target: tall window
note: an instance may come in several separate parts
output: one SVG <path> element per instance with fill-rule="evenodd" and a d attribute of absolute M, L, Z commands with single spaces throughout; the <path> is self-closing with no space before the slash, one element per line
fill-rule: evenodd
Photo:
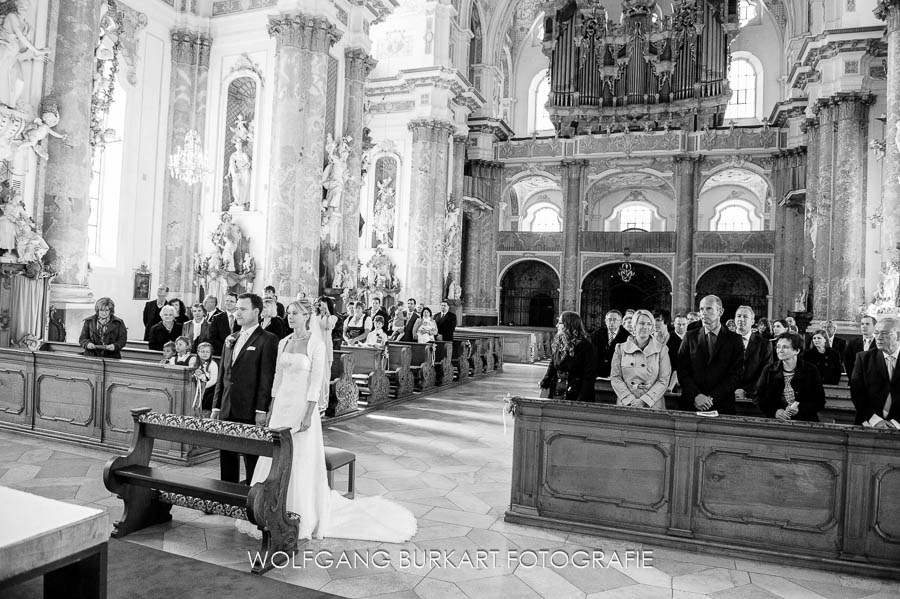
<path fill-rule="evenodd" d="M 121 84 L 117 82 L 114 88 L 112 101 L 105 120 L 106 130 L 111 130 L 108 141 L 103 149 L 95 150 L 92 161 L 92 177 L 88 200 L 90 213 L 88 219 L 88 251 L 95 264 L 112 264 L 115 260 L 118 233 L 117 226 L 119 218 L 119 200 L 121 189 L 123 162 L 123 147 L 122 138 L 125 132 L 127 93 Z"/>
<path fill-rule="evenodd" d="M 730 206 L 720 211 L 718 222 L 716 226 L 716 231 L 751 231 L 751 223 L 749 213 L 746 208 L 739 206 Z"/>
<path fill-rule="evenodd" d="M 756 117 L 757 79 L 757 73 L 749 60 L 741 58 L 734 58 L 731 63 L 729 73 L 729 83 L 732 94 L 724 115 L 725 119 L 752 118 Z"/>
<path fill-rule="evenodd" d="M 645 231 L 652 231 L 653 214 L 652 210 L 646 206 L 632 205 L 622 209 L 620 213 L 620 230 L 624 231 L 630 229 L 639 229 Z"/>
<path fill-rule="evenodd" d="M 529 106 L 529 133 L 551 130 L 555 129 L 546 108 L 550 92 L 550 83 L 548 79 L 548 71 L 544 69 L 535 76 L 530 87 Z"/>
<path fill-rule="evenodd" d="M 562 229 L 562 222 L 559 208 L 555 205 L 548 202 L 539 202 L 530 207 L 523 221 L 523 225 L 522 230 L 536 232 L 560 232 Z"/>
<path fill-rule="evenodd" d="M 743 27 L 756 18 L 758 14 L 757 8 L 755 0 L 740 0 L 738 5 L 739 27 Z"/>

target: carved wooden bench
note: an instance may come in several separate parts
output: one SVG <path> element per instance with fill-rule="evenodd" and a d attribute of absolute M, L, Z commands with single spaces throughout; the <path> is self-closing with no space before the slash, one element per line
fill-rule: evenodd
<path fill-rule="evenodd" d="M 439 341 L 435 343 L 435 373 L 437 385 L 445 385 L 453 382 L 453 365 L 452 361 L 453 349 L 453 341 Z"/>
<path fill-rule="evenodd" d="M 409 396 L 414 392 L 414 377 L 411 368 L 411 352 L 409 347 L 394 345 L 386 346 L 388 366 L 385 371 L 390 382 L 390 390 L 391 396 L 397 398 Z"/>
<path fill-rule="evenodd" d="M 471 366 L 470 361 L 470 355 L 472 351 L 472 344 L 468 339 L 460 338 L 456 338 L 452 343 L 452 354 L 451 361 L 456 373 L 456 380 L 460 382 L 464 382 L 469 378 Z"/>
<path fill-rule="evenodd" d="M 436 385 L 435 356 L 435 346 L 438 342 L 424 343 L 402 342 L 390 342 L 388 346 L 399 346 L 409 348 L 411 356 L 411 364 L 410 368 L 413 374 L 415 387 L 416 390 L 426 390 L 432 388 Z"/>
<path fill-rule="evenodd" d="M 360 391 L 353 377 L 355 368 L 355 358 L 351 352 L 335 350 L 333 354 L 329 388 L 329 406 L 326 412 L 327 415 L 333 417 L 357 411 Z"/>
<path fill-rule="evenodd" d="M 106 488 L 123 500 L 125 509 L 121 520 L 115 523 L 112 537 L 120 538 L 149 526 L 171 520 L 171 506 L 176 505 L 247 520 L 256 525 L 262 532 L 261 554 L 265 562 L 256 561 L 252 567 L 252 573 L 261 574 L 272 568 L 271 556 L 276 552 L 293 552 L 297 546 L 298 518 L 286 511 L 286 497 L 292 462 L 292 440 L 289 428 L 270 429 L 258 426 L 154 412 L 147 408 L 132 410 L 135 425 L 132 447 L 128 455 L 111 459 L 104 468 L 103 480 Z M 151 467 L 149 463 L 155 439 L 187 443 L 245 454 L 272 457 L 272 465 L 268 479 L 252 486 L 206 478 L 179 471 Z"/>
<path fill-rule="evenodd" d="M 355 366 L 352 377 L 359 390 L 359 401 L 364 401 L 369 405 L 376 405 L 387 400 L 389 396 L 390 384 L 384 366 L 384 350 L 378 348 L 366 347 L 342 346 L 341 351 L 346 351 L 353 356 Z"/>

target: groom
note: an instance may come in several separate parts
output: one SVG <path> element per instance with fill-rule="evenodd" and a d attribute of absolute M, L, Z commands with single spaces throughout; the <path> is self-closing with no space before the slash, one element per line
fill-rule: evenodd
<path fill-rule="evenodd" d="M 227 421 L 265 426 L 271 398 L 276 364 L 278 340 L 277 336 L 262 329 L 259 325 L 259 316 L 263 306 L 261 297 L 252 293 L 245 293 L 238 296 L 234 322 L 241 328 L 238 332 L 227 337 L 220 367 L 220 375 L 216 384 L 211 417 Z M 220 464 L 221 480 L 229 482 L 239 482 L 240 467 L 237 452 L 221 451 Z M 251 481 L 258 456 L 244 455 L 247 482 Z"/>

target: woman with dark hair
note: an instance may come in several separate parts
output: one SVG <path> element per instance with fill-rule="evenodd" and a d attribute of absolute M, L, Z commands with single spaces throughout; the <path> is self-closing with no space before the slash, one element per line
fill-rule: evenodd
<path fill-rule="evenodd" d="M 420 317 L 414 326 L 413 335 L 416 339 L 418 343 L 427 343 L 435 340 L 438 333 L 437 324 L 434 320 L 432 312 L 430 308 L 426 306 L 422 310 Z"/>
<path fill-rule="evenodd" d="M 776 362 L 764 369 L 757 386 L 758 405 L 765 416 L 785 421 L 793 420 L 818 422 L 818 413 L 825 405 L 825 395 L 818 369 L 798 357 L 803 346 L 803 340 L 798 334 L 783 333 L 776 338 Z"/>
<path fill-rule="evenodd" d="M 596 376 L 596 357 L 594 348 L 587 335 L 580 316 L 576 312 L 565 311 L 560 315 L 557 326 L 557 332 L 551 344 L 552 355 L 547 371 L 540 383 L 540 388 L 549 390 L 549 398 L 561 395 L 563 400 L 594 402 L 594 387 Z"/>
<path fill-rule="evenodd" d="M 178 298 L 174 298 L 168 301 L 168 304 L 176 309 L 176 313 L 175 324 L 181 329 L 183 326 L 190 318 L 187 314 L 187 310 L 185 304 Z"/>
<path fill-rule="evenodd" d="M 271 298 L 265 298 L 263 301 L 263 310 L 260 316 L 260 328 L 277 336 L 279 340 L 287 336 L 288 332 L 284 322 L 277 314 L 277 304 L 275 300 Z"/>
<path fill-rule="evenodd" d="M 839 353 L 834 349 L 828 346 L 827 335 L 825 329 L 817 329 L 813 335 L 812 340 L 812 347 L 805 351 L 802 356 L 803 360 L 817 368 L 824 384 L 835 385 L 839 383 L 842 371 L 842 359 Z"/>
<path fill-rule="evenodd" d="M 105 358 L 121 359 L 121 350 L 127 343 L 127 329 L 124 322 L 114 315 L 115 307 L 114 301 L 106 296 L 97 300 L 95 304 L 95 315 L 85 319 L 79 340 L 79 344 L 84 348 L 83 355 Z"/>
<path fill-rule="evenodd" d="M 773 362 L 778 362 L 778 358 L 775 349 L 777 338 L 782 334 L 790 332 L 788 323 L 782 319 L 779 319 L 771 321 L 771 329 L 772 333 L 769 337 L 770 342 L 772 345 L 772 350 Z"/>
<path fill-rule="evenodd" d="M 769 322 L 768 318 L 762 317 L 758 319 L 756 324 L 757 332 L 764 338 L 768 340 L 772 339 L 773 335 Z"/>

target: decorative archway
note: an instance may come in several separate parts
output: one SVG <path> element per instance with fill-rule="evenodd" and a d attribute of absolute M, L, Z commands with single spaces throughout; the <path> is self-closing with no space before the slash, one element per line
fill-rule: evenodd
<path fill-rule="evenodd" d="M 586 275 L 582 283 L 581 306 L 581 315 L 586 327 L 591 330 L 600 326 L 607 311 L 613 308 L 623 312 L 628 309 L 671 309 L 672 297 L 672 286 L 667 276 L 655 267 L 639 263 L 631 263 L 632 276 L 626 282 L 619 272 L 622 263 L 616 262 L 597 267 Z"/>
<path fill-rule="evenodd" d="M 753 309 L 757 318 L 768 315 L 768 301 L 769 289 L 765 278 L 751 267 L 738 264 L 725 264 L 712 267 L 700 276 L 696 285 L 695 305 L 699 305 L 699 301 L 706 295 L 716 295 L 721 299 L 724 307 L 723 321 L 734 317 L 735 310 L 742 305 L 748 305 Z"/>
<path fill-rule="evenodd" d="M 559 297 L 560 279 L 552 268 L 545 263 L 534 260 L 526 260 L 512 265 L 501 278 L 500 311 L 501 324 L 538 327 L 553 327 L 559 308 Z"/>

